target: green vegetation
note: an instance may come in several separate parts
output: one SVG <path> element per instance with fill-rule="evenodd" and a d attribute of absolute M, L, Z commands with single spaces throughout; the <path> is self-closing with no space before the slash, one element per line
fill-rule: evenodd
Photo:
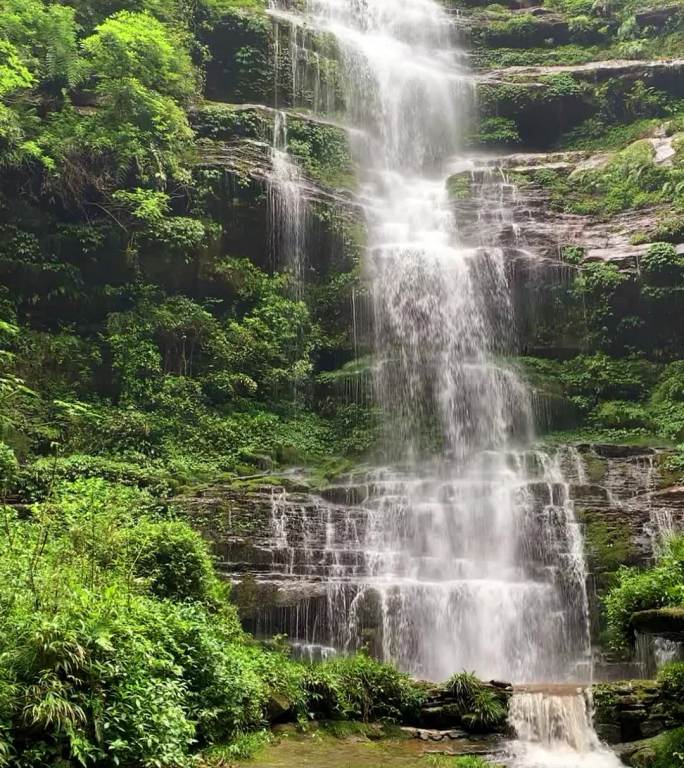
<path fill-rule="evenodd" d="M 430 768 L 500 768 L 499 764 L 495 764 L 485 759 L 478 756 L 458 756 L 436 755 L 428 755 L 425 759 L 425 764 Z"/>
<path fill-rule="evenodd" d="M 501 134 L 501 143 L 511 144 L 511 137 L 517 136 L 513 143 L 522 143 L 541 148 L 582 149 L 620 149 L 635 140 L 654 131 L 663 120 L 670 119 L 669 132 L 681 131 L 682 94 L 675 82 L 667 77 L 667 69 L 663 69 L 661 77 L 649 76 L 647 68 L 636 81 L 633 77 L 591 78 L 591 72 L 553 72 L 552 68 L 548 72 L 505 71 L 493 81 L 484 81 L 478 88 L 479 126 L 473 140 L 481 133 L 493 144 L 496 132 Z M 540 115 L 544 116 L 544 125 L 539 124 Z"/>
<path fill-rule="evenodd" d="M 310 177 L 326 186 L 338 188 L 353 188 L 355 183 L 351 157 L 346 134 L 342 129 L 322 123 L 292 119 L 288 121 L 288 150 L 297 160 Z"/>
<path fill-rule="evenodd" d="M 634 2 L 570 2 L 551 0 L 544 3 L 547 14 L 513 13 L 502 5 L 490 4 L 486 2 L 466 4 L 488 6 L 473 14 L 472 40 L 477 65 L 484 68 L 495 67 L 580 64 L 601 60 L 677 58 L 683 55 L 682 30 L 684 26 L 684 13 L 678 3 L 649 3 L 647 7 Z"/>
<path fill-rule="evenodd" d="M 281 653 L 263 649 L 241 630 L 225 584 L 217 579 L 203 539 L 148 491 L 96 478 L 56 482 L 47 500 L 33 504 L 20 515 L 8 505 L 1 508 L 5 544 L 0 555 L 0 694 L 0 754 L 4 763 L 15 765 L 191 765 L 193 752 L 217 742 L 233 742 L 223 749 L 233 758 L 241 757 L 265 743 L 258 729 L 267 724 L 273 701 L 292 718 L 323 715 L 327 717 L 400 720 L 415 714 L 423 698 L 422 689 L 392 668 L 360 654 L 309 668 L 293 662 Z M 2 449 L 4 478 L 18 471 L 11 455 Z"/>
<path fill-rule="evenodd" d="M 352 360 L 351 295 L 358 287 L 357 263 L 364 236 L 359 216 L 320 202 L 312 212 L 321 257 L 299 285 L 286 264 L 273 264 L 267 224 L 266 189 L 248 159 L 229 169 L 204 148 L 242 140 L 272 141 L 273 112 L 201 102 L 203 94 L 262 99 L 273 86 L 271 26 L 260 2 L 106 3 L 7 0 L 0 18 L 0 275 L 0 664 L 0 766 L 191 766 L 205 752 L 209 763 L 243 758 L 263 746 L 270 717 L 403 719 L 419 707 L 423 691 L 392 668 L 360 655 L 312 668 L 293 662 L 286 653 L 263 647 L 242 631 L 226 584 L 219 580 L 205 543 L 174 508 L 173 495 L 201 481 L 235 478 L 301 462 L 322 479 L 374 445 L 376 432 L 373 408 L 333 396 L 335 371 Z M 353 186 L 353 171 L 344 131 L 299 117 L 290 123 L 290 151 L 313 181 L 329 186 Z"/>
<path fill-rule="evenodd" d="M 684 175 L 681 151 L 681 136 L 677 133 L 672 140 L 676 151 L 675 162 L 672 166 L 665 166 L 655 161 L 655 152 L 651 143 L 646 140 L 637 141 L 609 157 L 605 163 L 567 175 L 553 170 L 541 170 L 534 173 L 532 180 L 548 189 L 551 197 L 551 204 L 557 210 L 577 214 L 606 216 L 628 210 L 666 203 L 674 207 L 670 214 L 681 212 Z"/>
<path fill-rule="evenodd" d="M 684 538 L 678 537 L 670 540 L 665 551 L 654 566 L 647 570 L 641 570 L 624 568 L 619 571 L 617 584 L 610 591 L 605 600 L 609 633 L 613 647 L 624 648 L 633 641 L 632 617 L 636 612 L 671 606 L 678 607 L 684 606 Z M 678 667 L 662 673 L 667 681 L 668 690 L 677 688 L 681 683 L 681 671 Z"/>
<path fill-rule="evenodd" d="M 653 363 L 641 356 L 618 358 L 599 352 L 592 355 L 581 355 L 566 361 L 532 358 L 520 358 L 519 362 L 531 383 L 539 392 L 562 397 L 577 416 L 578 422 L 594 432 L 614 433 L 613 443 L 629 436 L 629 443 L 639 436 L 669 442 L 679 443 L 684 441 L 684 402 L 681 395 L 681 360 L 665 365 Z"/>
<path fill-rule="evenodd" d="M 308 694 L 310 712 L 318 716 L 361 720 L 365 722 L 382 719 L 401 720 L 416 714 L 424 698 L 423 690 L 403 674 L 364 655 L 359 655 L 331 660 L 309 668 L 303 681 Z"/>
<path fill-rule="evenodd" d="M 620 521 L 611 525 L 597 516 L 585 513 L 580 516 L 584 525 L 584 539 L 588 566 L 594 574 L 613 574 L 622 566 L 631 560 L 633 549 L 633 544 L 630 532 Z M 604 586 L 603 582 L 599 586 Z"/>
<path fill-rule="evenodd" d="M 48 498 L 19 515 L 8 506 L 2 508 L 5 545 L 0 556 L 2 620 L 0 648 L 0 684 L 2 707 L 1 747 L 5 759 L 16 765 L 80 764 L 87 765 L 189 765 L 189 752 L 215 739 L 230 739 L 244 730 L 264 725 L 269 696 L 283 695 L 304 713 L 303 670 L 282 656 L 259 649 L 241 631 L 225 585 L 218 581 L 202 538 L 147 492 L 96 478 L 56 484 Z"/>
<path fill-rule="evenodd" d="M 362 654 L 308 666 L 293 661 L 279 643 L 259 643 L 240 627 L 235 603 L 257 600 L 246 578 L 234 603 L 203 539 L 176 507 L 178 494 L 221 479 L 235 490 L 276 482 L 286 468 L 304 467 L 312 485 L 325 483 L 378 446 L 379 421 L 372 388 L 373 358 L 364 355 L 367 303 L 359 263 L 365 240 L 363 218 L 346 200 L 356 184 L 348 137 L 342 128 L 306 115 L 317 99 L 326 99 L 334 110 L 343 103 L 333 41 L 323 34 L 313 41 L 320 78 L 316 84 L 294 78 L 286 28 L 275 29 L 262 0 L 105 0 L 3 0 L 0 29 L 0 764 L 22 768 L 225 766 L 268 747 L 270 721 L 328 719 L 327 736 L 375 738 L 373 722 L 415 722 L 434 689 Z M 571 277 L 558 293 L 552 320 L 535 329 L 544 350 L 567 333 L 581 340 L 568 356 L 520 358 L 535 388 L 567 405 L 581 432 L 616 441 L 684 443 L 684 400 L 681 326 L 684 262 L 676 247 L 684 235 L 684 126 L 679 85 L 632 78 L 596 78 L 558 72 L 533 79 L 520 73 L 481 85 L 481 117 L 468 140 L 472 145 L 609 150 L 606 162 L 575 173 L 539 171 L 518 180 L 545 188 L 556 211 L 605 217 L 654 205 L 661 211 L 652 231 L 632 233 L 645 249 L 629 269 L 588 261 L 585 247 L 569 242 L 560 251 Z M 472 27 L 476 61 L 482 66 L 577 63 L 599 58 L 673 56 L 682 53 L 682 12 L 645 19 L 637 3 L 554 0 L 546 17 L 510 12 L 500 6 L 478 11 Z M 269 228 L 268 154 L 275 133 L 275 109 L 287 110 L 287 150 L 312 186 L 303 264 L 277 263 L 277 232 Z M 616 647 L 629 644 L 633 612 L 682 605 L 682 541 L 675 540 L 651 571 L 621 570 L 608 601 L 608 622 Z M 462 727 L 477 734 L 505 728 L 505 694 L 463 672 L 446 683 Z M 583 512 L 589 556 L 612 573 L 634 555 L 628 533 Z M 647 138 L 662 127 L 672 139 L 672 163 L 658 162 Z M 679 666 L 661 672 L 661 686 L 674 707 L 683 689 Z M 476 185 L 467 173 L 448 179 L 451 199 L 470 201 Z M 424 765 L 486 768 L 478 757 L 420 757 Z M 684 447 L 667 458 L 672 480 L 684 477 Z M 231 530 L 249 538 L 254 524 L 244 515 Z M 662 741 L 671 756 L 680 750 L 681 732 Z"/>
<path fill-rule="evenodd" d="M 192 6 L 145 3 L 134 8 L 92 4 L 56 5 L 36 0 L 10 0 L 0 23 L 0 39 L 7 52 L 0 90 L 0 168 L 3 184 L 0 199 L 0 271 L 5 289 L 0 304 L 4 398 L 13 405 L 2 435 L 24 464 L 56 454 L 59 473 L 67 461 L 71 471 L 138 474 L 139 482 L 178 485 L 227 472 L 241 474 L 257 454 L 281 463 L 327 461 L 341 453 L 365 450 L 374 440 L 369 412 L 318 400 L 315 373 L 346 363 L 350 356 L 350 296 L 357 282 L 358 223 L 349 215 L 318 208 L 321 247 L 336 255 L 310 275 L 310 287 L 301 292 L 287 271 L 272 273 L 264 221 L 259 244 L 225 212 L 232 208 L 263 207 L 264 189 L 255 188 L 247 167 L 228 178 L 221 166 L 198 166 L 193 125 L 200 136 L 220 140 L 238 137 L 271 139 L 273 115 L 264 110 L 198 104 L 202 89 L 222 77 L 205 45 L 229 38 L 221 53 L 239 60 L 255 83 L 254 54 L 263 27 L 262 5 L 208 1 Z M 354 184 L 345 133 L 327 125 L 294 118 L 290 126 L 291 151 L 312 179 L 328 185 Z M 224 85 L 240 97 L 242 84 L 233 81 Z M 29 489 L 19 485 L 13 491 L 21 501 Z M 362 419 L 367 429 L 361 438 L 355 430 Z"/>
<path fill-rule="evenodd" d="M 485 686 L 477 679 L 473 673 L 464 672 L 453 675 L 445 684 L 445 688 L 451 692 L 459 709 L 462 722 L 465 727 L 475 732 L 497 730 L 504 726 L 506 719 L 506 707 L 491 688 Z"/>
<path fill-rule="evenodd" d="M 652 764 L 653 768 L 681 768 L 684 764 L 684 728 L 678 728 L 659 737 L 658 742 L 655 748 L 655 758 Z"/>

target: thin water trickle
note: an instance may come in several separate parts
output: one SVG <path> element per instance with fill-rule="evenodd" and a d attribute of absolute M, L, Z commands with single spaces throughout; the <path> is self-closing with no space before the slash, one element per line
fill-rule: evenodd
<path fill-rule="evenodd" d="M 301 170 L 288 153 L 287 116 L 283 111 L 277 110 L 274 116 L 273 141 L 271 151 L 271 170 L 268 180 L 268 203 L 270 224 L 271 250 L 274 261 L 293 275 L 292 285 L 294 293 L 299 297 L 302 291 L 306 253 L 307 207 Z"/>

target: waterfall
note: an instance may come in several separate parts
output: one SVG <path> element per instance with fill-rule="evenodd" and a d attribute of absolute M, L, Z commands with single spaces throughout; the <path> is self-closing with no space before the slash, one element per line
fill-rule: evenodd
<path fill-rule="evenodd" d="M 565 448 L 552 453 L 534 450 L 533 394 L 506 359 L 516 348 L 510 267 L 500 234 L 510 229 L 517 249 L 524 245 L 510 213 L 511 186 L 503 180 L 495 200 L 476 199 L 478 227 L 465 232 L 456 221 L 446 182 L 453 169 L 468 165 L 460 149 L 473 88 L 448 15 L 436 0 L 308 0 L 294 8 L 274 3 L 271 12 L 276 22 L 290 24 L 294 89 L 309 93 L 301 105 L 315 109 L 341 106 L 360 173 L 358 199 L 365 212 L 369 242 L 364 266 L 371 299 L 375 339 L 374 392 L 386 423 L 385 466 L 356 474 L 318 500 L 274 496 L 272 505 L 273 569 L 309 586 L 308 598 L 277 606 L 270 614 L 271 624 L 295 636 L 299 653 L 311 659 L 364 646 L 415 675 L 440 680 L 465 667 L 483 677 L 545 684 L 515 692 L 509 718 L 517 737 L 511 750 L 515 765 L 611 768 L 619 763 L 599 742 L 592 727 L 588 693 L 576 684 L 590 682 L 592 668 L 582 539 L 570 496 L 570 481 L 587 482 L 578 452 Z M 335 94 L 325 90 L 315 36 L 334 40 L 339 69 Z M 274 163 L 281 191 L 298 180 L 275 138 Z M 303 253 L 300 229 L 280 222 L 285 252 Z M 280 192 L 288 216 L 297 210 L 296 202 Z M 285 117 L 279 124 L 286 149 Z"/>
<path fill-rule="evenodd" d="M 478 243 L 462 241 L 445 184 L 458 158 L 473 88 L 447 12 L 434 0 L 310 0 L 299 13 L 283 6 L 272 11 L 279 23 L 289 23 L 298 48 L 292 68 L 311 66 L 318 58 L 300 53 L 317 32 L 336 41 L 344 115 L 360 172 L 359 200 L 365 211 L 369 238 L 364 272 L 371 294 L 375 340 L 375 394 L 385 418 L 389 467 L 369 472 L 366 496 L 351 509 L 342 525 L 321 522 L 330 509 L 311 510 L 307 530 L 292 533 L 292 543 L 281 549 L 280 564 L 290 562 L 290 572 L 324 580 L 325 604 L 311 609 L 316 618 L 300 641 L 351 650 L 370 642 L 375 652 L 414 674 L 439 680 L 465 667 L 484 677 L 529 681 L 589 680 L 590 672 L 586 594 L 579 532 L 559 462 L 527 449 L 535 437 L 532 399 L 528 388 L 504 357 L 515 348 L 515 328 L 505 251 L 492 245 L 484 225 Z M 488 211 L 488 221 L 498 216 L 508 226 L 504 195 L 495 210 Z M 308 76 L 294 71 L 293 82 L 318 82 L 318 68 Z M 288 248 L 300 251 L 300 234 L 293 230 Z M 275 519 L 282 545 L 282 515 Z"/>
<path fill-rule="evenodd" d="M 509 709 L 509 722 L 520 740 L 512 746 L 512 768 L 617 768 L 622 765 L 617 756 L 599 742 L 591 724 L 591 701 L 588 692 L 580 688 L 562 686 L 554 688 L 517 690 L 513 695 Z"/>
<path fill-rule="evenodd" d="M 679 661 L 684 661 L 684 643 L 666 638 L 637 632 L 635 642 L 635 659 L 640 677 L 647 678 L 655 677 L 659 669 L 670 662 Z"/>

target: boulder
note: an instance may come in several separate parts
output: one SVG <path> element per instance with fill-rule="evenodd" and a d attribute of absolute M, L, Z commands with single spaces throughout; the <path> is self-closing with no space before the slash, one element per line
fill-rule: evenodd
<path fill-rule="evenodd" d="M 635 612 L 631 618 L 631 624 L 634 629 L 645 634 L 651 634 L 677 641 L 684 641 L 684 607 L 671 607 Z"/>

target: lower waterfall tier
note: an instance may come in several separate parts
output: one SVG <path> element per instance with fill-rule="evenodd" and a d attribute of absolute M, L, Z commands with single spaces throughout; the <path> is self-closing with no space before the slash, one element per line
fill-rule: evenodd
<path fill-rule="evenodd" d="M 235 584 L 234 592 L 246 627 L 262 638 L 285 633 L 300 657 L 313 660 L 366 646 L 377 657 L 392 658 L 413 674 L 442 679 L 463 668 L 477 670 L 482 676 L 520 682 L 586 680 L 590 678 L 583 587 L 588 584 L 589 611 L 596 639 L 596 591 L 616 565 L 611 543 L 630 554 L 630 562 L 648 564 L 661 539 L 683 516 L 675 495 L 658 493 L 659 472 L 656 453 L 612 446 L 590 445 L 539 451 L 482 454 L 466 470 L 429 466 L 419 476 L 404 469 L 361 468 L 314 493 L 299 475 L 279 479 L 274 486 L 255 480 L 240 486 L 208 486 L 199 495 L 180 499 L 184 511 L 214 544 L 221 569 Z M 596 676 L 604 680 L 639 676 L 642 671 L 629 665 L 599 665 Z M 580 560 L 582 533 L 590 572 L 583 575 Z M 553 653 L 567 665 L 555 666 Z"/>
<path fill-rule="evenodd" d="M 415 676 L 441 681 L 462 668 L 475 671 L 482 678 L 521 681 L 590 680 L 590 658 L 587 603 L 580 533 L 565 477 L 581 472 L 573 452 L 563 450 L 552 456 L 539 452 L 479 453 L 466 466 L 443 465 L 415 470 L 376 469 L 316 496 L 273 490 L 268 535 L 261 541 L 254 569 L 261 584 L 270 584 L 279 592 L 276 600 L 255 610 L 250 626 L 261 637 L 283 632 L 309 655 L 331 647 L 343 652 L 368 647 L 374 655 L 392 661 Z"/>
<path fill-rule="evenodd" d="M 580 688 L 569 686 L 527 688 L 514 692 L 509 707 L 509 723 L 518 738 L 511 746 L 513 768 L 619 768 L 621 763 L 617 756 L 600 742 L 591 724 L 591 702 L 588 693 Z"/>

